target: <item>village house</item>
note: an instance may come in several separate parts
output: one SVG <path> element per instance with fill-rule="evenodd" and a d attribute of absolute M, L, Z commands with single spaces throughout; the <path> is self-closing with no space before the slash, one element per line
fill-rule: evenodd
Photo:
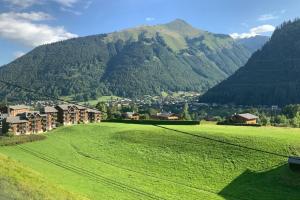
<path fill-rule="evenodd" d="M 158 113 L 154 116 L 152 117 L 162 120 L 179 120 L 179 118 L 176 114 L 172 113 Z"/>
<path fill-rule="evenodd" d="M 259 117 L 249 113 L 246 113 L 242 114 L 233 114 L 235 115 L 231 116 L 231 120 L 233 123 L 248 124 L 257 124 L 257 119 L 258 121 Z"/>
<path fill-rule="evenodd" d="M 122 116 L 124 119 L 133 120 L 139 120 L 140 118 L 140 117 L 139 113 L 131 112 L 126 112 L 122 114 Z"/>

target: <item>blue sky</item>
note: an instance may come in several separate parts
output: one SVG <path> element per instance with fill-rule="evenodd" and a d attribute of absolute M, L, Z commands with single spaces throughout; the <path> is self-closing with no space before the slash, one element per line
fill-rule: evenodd
<path fill-rule="evenodd" d="M 212 32 L 230 34 L 234 37 L 248 37 L 259 34 L 266 35 L 270 35 L 276 26 L 287 20 L 299 17 L 300 4 L 300 0 L 188 0 L 0 0 L 0 65 L 8 63 L 39 45 L 75 37 L 116 31 L 131 27 L 142 25 L 149 25 L 165 23 L 169 22 L 177 18 L 183 19 L 195 27 Z"/>

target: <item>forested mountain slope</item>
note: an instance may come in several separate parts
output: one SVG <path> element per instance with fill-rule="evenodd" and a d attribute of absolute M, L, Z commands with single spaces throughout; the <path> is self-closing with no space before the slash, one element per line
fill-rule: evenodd
<path fill-rule="evenodd" d="M 300 20 L 296 20 L 294 21 L 290 21 L 283 24 L 275 30 L 269 42 L 266 43 L 262 49 L 253 54 L 245 66 L 241 68 L 233 75 L 210 90 L 203 96 L 199 100 L 205 102 L 226 103 L 230 103 L 246 105 L 282 105 L 300 103 Z"/>
<path fill-rule="evenodd" d="M 245 63 L 250 56 L 250 50 L 237 43 L 229 35 L 215 34 L 196 29 L 182 20 L 176 20 L 167 24 L 152 26 L 144 26 L 111 33 L 77 38 L 37 47 L 26 55 L 0 68 L 0 78 L 29 88 L 36 89 L 42 92 L 58 96 L 75 95 L 79 98 L 94 98 L 100 95 L 111 94 L 130 97 L 148 94 L 157 94 L 162 91 L 177 91 L 182 90 L 203 92 L 229 76 Z M 22 99 L 31 98 L 32 95 L 1 85 L 0 96 L 10 99 Z"/>

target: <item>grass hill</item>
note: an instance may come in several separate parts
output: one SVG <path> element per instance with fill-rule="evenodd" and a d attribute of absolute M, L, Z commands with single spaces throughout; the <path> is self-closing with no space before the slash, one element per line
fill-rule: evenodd
<path fill-rule="evenodd" d="M 240 105 L 283 105 L 300 103 L 300 56 L 300 20 L 296 20 L 294 21 L 290 21 L 283 24 L 275 30 L 269 42 L 267 42 L 261 50 L 254 53 L 245 66 L 239 69 L 236 73 L 210 90 L 203 96 L 199 100 L 204 102 L 227 103 L 234 103 Z"/>
<path fill-rule="evenodd" d="M 260 127 L 248 127 L 220 126 L 209 124 L 205 124 L 197 126 L 162 126 L 140 125 L 108 123 L 102 123 L 67 127 L 62 127 L 48 134 L 48 138 L 42 141 L 25 144 L 15 147 L 1 147 L 0 152 L 34 169 L 51 181 L 69 190 L 86 196 L 91 199 L 191 199 L 222 200 L 280 200 L 284 199 L 298 200 L 300 193 L 300 174 L 289 170 L 286 158 L 244 148 L 224 144 L 213 140 L 233 143 L 244 146 L 285 155 L 300 155 L 300 142 L 299 129 Z"/>
<path fill-rule="evenodd" d="M 95 99 L 100 95 L 135 96 L 150 94 L 158 94 L 162 91 L 196 91 L 203 92 L 229 76 L 245 63 L 250 56 L 250 50 L 235 42 L 229 35 L 215 34 L 197 29 L 182 20 L 178 19 L 169 23 L 155 26 L 142 26 L 117 32 L 77 38 L 51 44 L 39 46 L 24 56 L 0 68 L 0 78 L 26 87 L 57 96 L 65 96 L 76 95 L 76 100 L 81 101 L 85 99 Z M 32 94 L 28 94 L 23 91 L 19 91 L 0 84 L 0 97 L 6 97 L 10 100 L 32 98 Z"/>
<path fill-rule="evenodd" d="M 258 50 L 262 48 L 265 43 L 271 38 L 267 36 L 258 35 L 253 37 L 247 38 L 243 38 L 235 40 L 240 44 L 243 45 L 253 53 Z"/>
<path fill-rule="evenodd" d="M 39 200 L 43 199 L 52 200 L 84 200 L 85 198 L 72 194 L 69 192 L 48 182 L 47 180 L 38 173 L 27 167 L 25 167 L 21 164 L 3 155 L 0 155 L 0 200 L 23 200 L 27 199 L 34 200 Z"/>

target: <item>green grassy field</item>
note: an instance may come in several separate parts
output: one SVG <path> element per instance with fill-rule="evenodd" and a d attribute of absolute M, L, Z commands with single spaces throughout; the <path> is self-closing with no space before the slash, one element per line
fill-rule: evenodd
<path fill-rule="evenodd" d="M 261 127 L 249 127 L 219 126 L 212 124 L 205 124 L 197 126 L 160 126 L 105 123 L 98 124 L 80 125 L 69 127 L 62 127 L 48 134 L 46 140 L 10 147 L 0 147 L 0 152 L 20 162 L 43 176 L 52 184 L 58 185 L 62 189 L 78 194 L 90 199 L 180 199 L 237 200 L 241 199 L 270 200 L 298 200 L 300 195 L 300 174 L 290 171 L 288 167 L 286 158 L 267 153 L 221 143 L 213 140 L 235 143 L 239 145 L 285 155 L 300 155 L 300 129 Z"/>

